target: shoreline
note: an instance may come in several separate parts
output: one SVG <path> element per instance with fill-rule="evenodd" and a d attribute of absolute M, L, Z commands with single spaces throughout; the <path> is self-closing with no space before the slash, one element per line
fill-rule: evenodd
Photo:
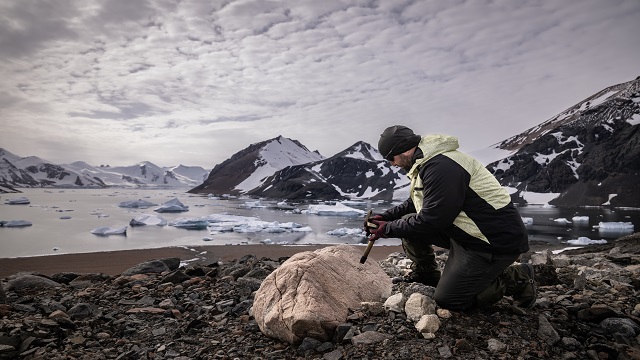
<path fill-rule="evenodd" d="M 154 259 L 177 257 L 183 262 L 209 264 L 220 261 L 225 262 L 238 259 L 246 255 L 254 255 L 258 258 L 268 258 L 276 260 L 282 257 L 289 257 L 297 253 L 307 251 L 314 251 L 329 246 L 333 246 L 337 244 L 328 244 L 324 245 L 218 245 L 183 247 L 170 247 L 85 253 L 59 254 L 40 256 L 9 258 L 0 258 L 0 280 L 21 272 L 26 273 L 30 272 L 48 275 L 65 272 L 81 273 L 102 273 L 113 276 L 118 275 L 137 264 Z M 394 252 L 404 252 L 401 245 L 393 246 L 373 246 L 368 258 L 377 261 L 384 260 L 388 255 Z M 366 246 L 359 246 L 364 254 Z"/>

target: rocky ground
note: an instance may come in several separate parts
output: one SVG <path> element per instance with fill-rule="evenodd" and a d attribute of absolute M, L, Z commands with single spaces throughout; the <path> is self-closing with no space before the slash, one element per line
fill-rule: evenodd
<path fill-rule="evenodd" d="M 431 339 L 425 338 L 403 311 L 374 311 L 370 305 L 355 309 L 337 330 L 334 341 L 323 343 L 307 337 L 301 344 L 292 345 L 268 338 L 262 334 L 251 315 L 252 299 L 262 280 L 287 259 L 260 259 L 250 255 L 233 262 L 197 265 L 179 269 L 179 259 L 150 260 L 119 275 L 59 273 L 48 277 L 35 274 L 17 274 L 1 281 L 5 291 L 0 291 L 0 359 L 298 359 L 640 359 L 640 300 L 640 232 L 605 246 L 593 246 L 556 255 L 550 253 L 524 254 L 521 260 L 535 264 L 539 293 L 533 309 L 523 310 L 513 306 L 507 297 L 491 307 L 468 313 L 438 312 L 440 325 Z M 433 294 L 433 289 L 418 284 L 395 284 L 393 292 Z M 401 255 L 397 254 L 380 263 L 391 277 L 401 271 Z M 441 263 L 446 259 L 446 252 L 437 257 Z"/>

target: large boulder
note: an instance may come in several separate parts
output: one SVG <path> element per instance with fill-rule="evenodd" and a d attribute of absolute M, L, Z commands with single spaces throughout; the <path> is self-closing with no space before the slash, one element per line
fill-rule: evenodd
<path fill-rule="evenodd" d="M 301 252 L 291 257 L 265 279 L 256 293 L 253 306 L 253 314 L 260 329 L 265 335 L 290 343 L 299 343 L 306 337 L 311 337 L 325 342 L 331 339 L 336 328 L 340 323 L 344 323 L 350 309 L 360 308 L 361 302 L 383 301 L 391 295 L 392 285 L 391 279 L 376 262 L 371 260 L 363 264 L 358 263 L 363 251 L 355 246 L 337 245 L 310 252 Z"/>

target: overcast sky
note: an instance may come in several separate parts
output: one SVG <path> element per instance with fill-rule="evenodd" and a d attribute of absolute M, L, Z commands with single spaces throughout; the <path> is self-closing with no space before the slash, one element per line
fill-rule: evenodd
<path fill-rule="evenodd" d="M 0 0 L 0 147 L 21 156 L 35 155 L 60 164 L 81 160 L 91 164 L 130 165 L 146 160 L 161 166 L 184 164 L 210 168 L 251 144 L 281 135 L 294 139 L 328 157 L 363 139 L 376 147 L 379 135 L 388 125 L 405 124 L 419 133 L 443 133 L 458 136 L 463 150 L 470 151 L 485 148 L 540 123 L 605 87 L 632 80 L 640 74 L 640 0 L 441 1 L 231 0 L 180 1 L 174 0 Z"/>

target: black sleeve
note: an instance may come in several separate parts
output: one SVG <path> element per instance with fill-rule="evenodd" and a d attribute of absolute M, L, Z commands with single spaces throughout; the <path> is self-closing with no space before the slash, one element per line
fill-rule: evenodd
<path fill-rule="evenodd" d="M 384 220 L 389 221 L 399 219 L 403 216 L 407 214 L 416 212 L 415 207 L 410 197 L 402 203 L 394 207 L 387 210 L 381 214 L 383 216 Z"/>
<path fill-rule="evenodd" d="M 419 175 L 423 183 L 424 199 L 421 211 L 415 216 L 404 219 L 394 220 L 387 225 L 387 237 L 409 237 L 418 232 L 441 232 L 450 228 L 456 218 L 463 209 L 466 193 L 470 179 L 469 173 L 454 161 L 443 155 L 438 155 L 424 164 L 420 171 Z"/>

